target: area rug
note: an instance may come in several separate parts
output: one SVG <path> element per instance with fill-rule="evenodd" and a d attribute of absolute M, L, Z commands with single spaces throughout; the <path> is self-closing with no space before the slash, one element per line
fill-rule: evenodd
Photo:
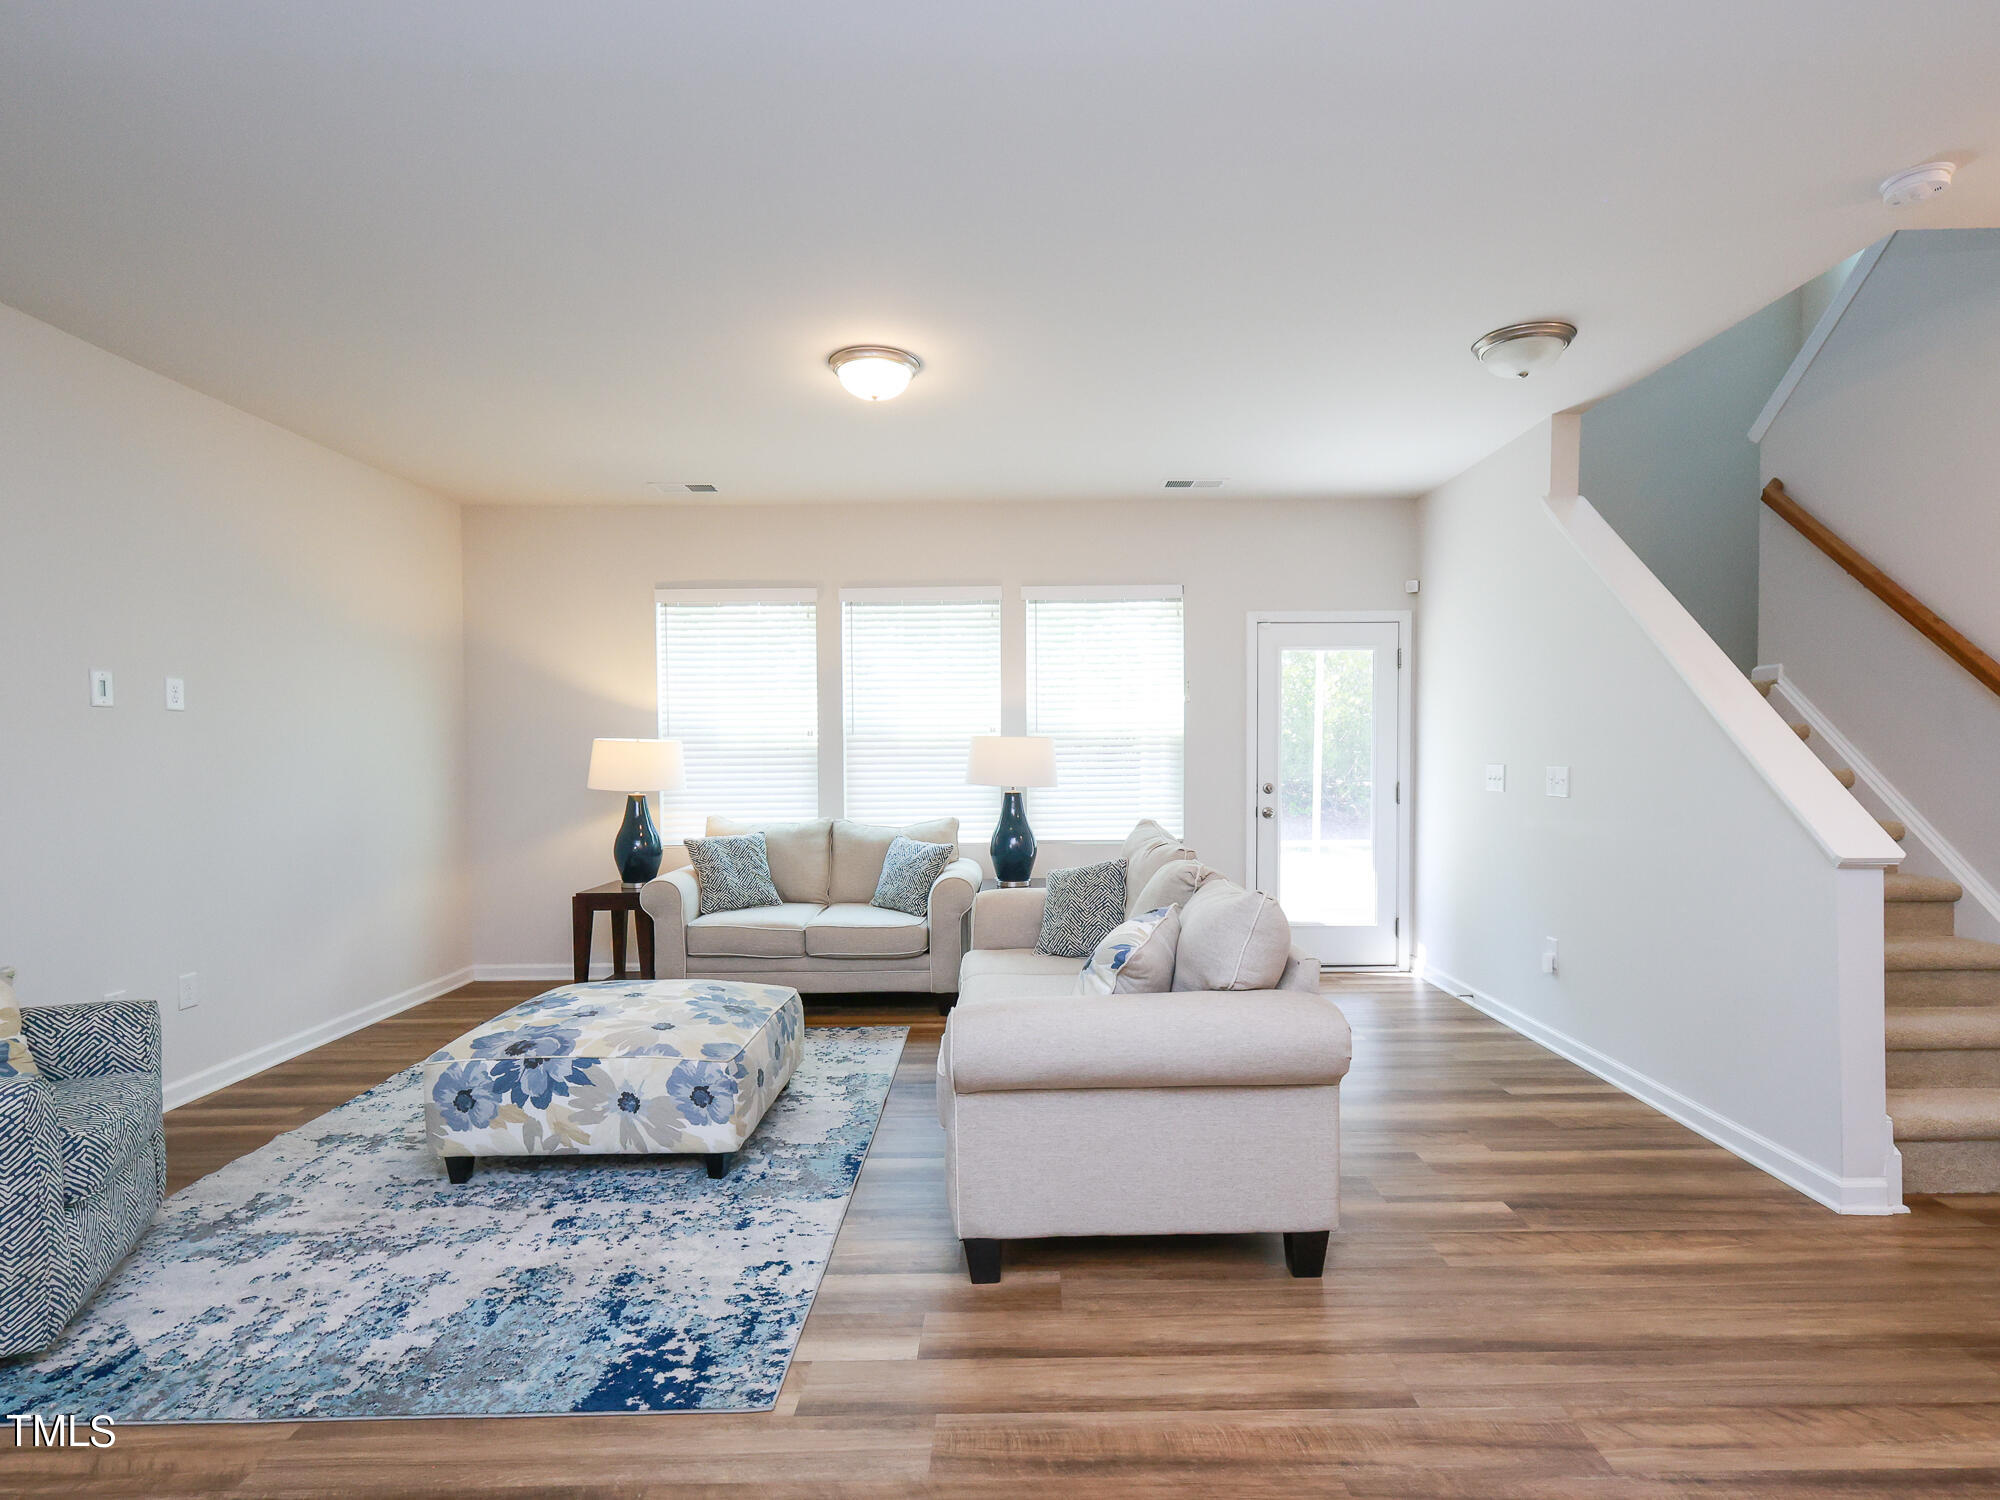
<path fill-rule="evenodd" d="M 452 1186 L 424 1141 L 420 1070 L 414 1067 L 172 1196 L 147 1238 L 52 1351 L 0 1365 L 0 1410 L 105 1414 L 122 1423 L 741 1410 L 773 1406 L 876 1127 L 906 1035 L 904 1028 L 811 1028 L 796 1072 L 724 1179 L 710 1181 L 699 1157 L 570 1158 L 482 1163 L 469 1183 Z"/>

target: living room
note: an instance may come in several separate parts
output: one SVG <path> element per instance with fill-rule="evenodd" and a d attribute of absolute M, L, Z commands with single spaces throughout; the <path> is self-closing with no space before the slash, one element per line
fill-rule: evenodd
<path fill-rule="evenodd" d="M 2000 736 L 1988 520 L 1980 495 L 2000 291 L 1989 84 L 2000 24 L 1972 6 L 1933 6 L 1948 55 L 1911 48 L 1912 17 L 1700 8 L 1667 35 L 1638 7 L 907 8 L 197 5 L 91 0 L 0 15 L 2 675 L 18 696 L 0 751 L 0 1180 L 0 1489 L 25 1494 L 862 1493 L 1587 1495 L 1983 1493 L 2000 1467 L 2000 1370 L 1986 1322 L 2000 1135 L 1999 870 L 1983 771 Z"/>

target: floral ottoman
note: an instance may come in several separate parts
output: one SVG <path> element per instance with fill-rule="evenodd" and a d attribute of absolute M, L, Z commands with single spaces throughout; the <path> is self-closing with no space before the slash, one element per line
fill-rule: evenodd
<path fill-rule="evenodd" d="M 710 1177 L 721 1177 L 794 1071 L 802 1051 L 802 1004 L 795 989 L 756 984 L 692 980 L 634 982 L 619 980 L 554 988 L 478 1026 L 424 1062 L 427 1137 L 455 1184 L 470 1179 L 475 1158 L 569 1154 L 702 1154 Z"/>

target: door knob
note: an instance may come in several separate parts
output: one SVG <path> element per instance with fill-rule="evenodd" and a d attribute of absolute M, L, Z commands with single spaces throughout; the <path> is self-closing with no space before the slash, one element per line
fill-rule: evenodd
<path fill-rule="evenodd" d="M 1260 809 L 1260 816 L 1266 819 L 1271 819 L 1274 815 L 1273 807 L 1265 806 Z"/>

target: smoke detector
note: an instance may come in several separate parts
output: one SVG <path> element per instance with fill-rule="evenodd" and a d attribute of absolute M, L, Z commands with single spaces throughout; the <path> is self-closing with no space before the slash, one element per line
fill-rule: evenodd
<path fill-rule="evenodd" d="M 1550 320 L 1528 322 L 1502 327 L 1486 334 L 1472 345 L 1472 353 L 1489 372 L 1499 378 L 1524 378 L 1557 360 L 1576 337 L 1577 327 L 1567 322 Z"/>
<path fill-rule="evenodd" d="M 1886 207 L 1896 209 L 1921 205 L 1944 193 L 1951 185 L 1957 164 L 1946 161 L 1935 161 L 1921 164 L 1893 174 L 1880 184 L 1879 190 Z"/>

